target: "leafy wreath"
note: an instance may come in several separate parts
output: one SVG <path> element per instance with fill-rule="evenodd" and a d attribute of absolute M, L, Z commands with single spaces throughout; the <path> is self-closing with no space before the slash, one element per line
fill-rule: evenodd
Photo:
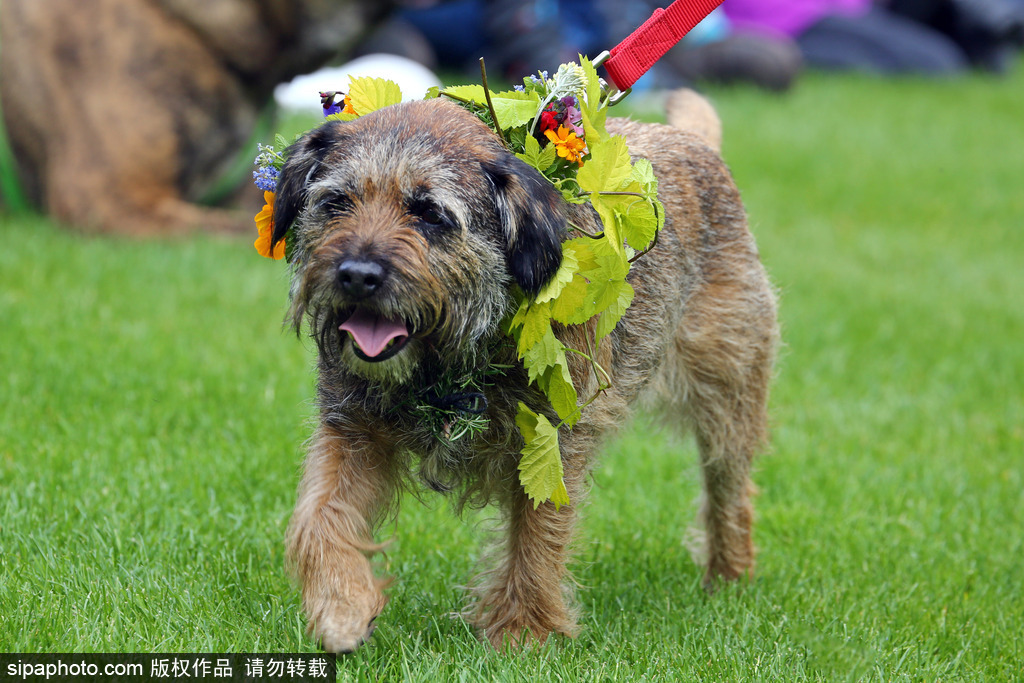
<path fill-rule="evenodd" d="M 568 226 L 576 236 L 562 243 L 562 265 L 548 283 L 532 299 L 516 289 L 517 309 L 503 323 L 503 330 L 513 340 L 530 382 L 543 392 L 560 420 L 555 425 L 520 402 L 515 420 L 524 441 L 518 468 L 520 481 L 535 507 L 549 499 L 557 508 L 570 502 L 564 481 L 558 438 L 559 427 L 573 428 L 584 409 L 611 387 L 610 375 L 597 361 L 600 342 L 613 330 L 633 300 L 634 290 L 627 281 L 630 264 L 654 247 L 665 215 L 657 196 L 657 180 L 648 159 L 632 161 L 624 137 L 607 133 L 605 123 L 611 96 L 591 61 L 581 55 L 578 63 L 562 64 L 552 78 L 545 71 L 525 78 L 513 91 L 491 93 L 482 64 L 482 84 L 429 89 L 426 98 L 446 97 L 464 106 L 492 127 L 505 146 L 548 179 L 570 204 L 590 203 L 600 218 L 604 231 L 594 234 L 577 225 Z M 253 180 L 265 193 L 266 204 L 255 218 L 259 233 L 255 245 L 261 256 L 290 259 L 290 234 L 272 246 L 274 189 L 289 143 L 278 134 L 274 146 L 260 146 Z M 396 83 L 378 78 L 351 78 L 349 93 L 321 92 L 326 119 L 348 121 L 403 100 Z M 453 440 L 465 434 L 477 434 L 487 423 L 479 411 L 449 411 L 444 420 L 434 420 L 438 438 Z M 595 392 L 581 403 L 568 369 L 567 352 L 583 357 L 592 367 L 599 384 Z M 553 334 L 552 322 L 578 326 L 596 317 L 595 333 L 585 349 L 568 348 Z"/>

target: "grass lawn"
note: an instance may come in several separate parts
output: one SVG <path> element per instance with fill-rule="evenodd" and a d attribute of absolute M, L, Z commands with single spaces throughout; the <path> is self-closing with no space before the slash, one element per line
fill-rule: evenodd
<path fill-rule="evenodd" d="M 773 450 L 758 462 L 758 571 L 754 581 L 706 596 L 683 541 L 698 490 L 693 445 L 649 435 L 646 420 L 610 446 L 596 477 L 575 567 L 584 614 L 581 637 L 515 656 L 498 656 L 477 641 L 455 612 L 487 531 L 481 517 L 453 521 L 441 499 L 426 507 L 408 499 L 382 564 L 397 579 L 372 645 L 339 662 L 342 680 L 1021 680 L 1024 665 L 1024 67 L 1011 78 L 936 82 L 809 76 L 784 98 L 741 89 L 712 92 L 725 123 L 725 155 L 739 183 L 768 269 L 780 291 L 784 342 L 772 402 Z M 204 237 L 159 243 L 80 237 L 37 217 L 0 217 L 0 647 L 0 652 L 149 652 L 308 651 L 296 591 L 283 570 L 283 540 L 312 411 L 312 345 L 281 330 L 287 287 L 284 265 L 258 258 L 248 240 Z"/>

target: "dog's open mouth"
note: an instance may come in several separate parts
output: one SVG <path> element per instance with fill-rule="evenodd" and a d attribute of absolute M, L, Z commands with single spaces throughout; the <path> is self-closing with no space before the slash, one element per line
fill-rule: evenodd
<path fill-rule="evenodd" d="M 383 317 L 369 310 L 357 308 L 348 319 L 339 326 L 340 330 L 348 333 L 353 343 L 352 349 L 357 358 L 372 363 L 384 361 L 394 356 L 405 347 L 410 338 L 407 326 L 401 319 Z"/>

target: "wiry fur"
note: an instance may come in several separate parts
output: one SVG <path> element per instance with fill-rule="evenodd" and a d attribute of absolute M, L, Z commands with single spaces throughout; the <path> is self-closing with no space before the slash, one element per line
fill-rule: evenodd
<path fill-rule="evenodd" d="M 397 492 L 416 476 L 434 489 L 451 491 L 459 504 L 498 504 L 504 512 L 506 542 L 477 580 L 469 617 L 494 646 L 577 632 L 566 566 L 576 518 L 597 448 L 643 398 L 660 398 L 672 424 L 693 426 L 700 448 L 706 500 L 701 516 L 707 531 L 706 582 L 740 577 L 752 568 L 750 464 L 766 437 L 766 402 L 776 337 L 775 305 L 734 184 L 718 155 L 698 138 L 671 127 L 611 120 L 610 131 L 627 136 L 633 156 L 650 158 L 659 177 L 667 221 L 656 248 L 633 265 L 629 279 L 637 294 L 630 309 L 601 347 L 599 361 L 612 377 L 613 387 L 590 405 L 574 429 L 559 432 L 570 505 L 557 510 L 548 502 L 534 509 L 518 482 L 517 465 L 522 442 L 513 420 L 519 400 L 554 419 L 546 399 L 532 388 L 499 324 L 512 307 L 512 285 L 535 293 L 557 269 L 567 222 L 598 232 L 597 216 L 587 207 L 567 205 L 537 172 L 510 155 L 486 126 L 453 103 L 433 100 L 390 107 L 347 124 L 329 122 L 294 145 L 281 177 L 275 209 L 275 234 L 280 239 L 292 225 L 293 319 L 297 327 L 307 318 L 320 350 L 318 393 L 321 424 L 311 444 L 288 537 L 288 552 L 299 580 L 310 630 L 329 651 L 352 651 L 368 637 L 385 601 L 366 557 L 374 548 L 373 528 L 395 505 Z M 490 424 L 481 435 L 449 443 L 436 438 L 410 412 L 408 398 L 446 372 L 471 372 L 496 362 L 514 367 L 484 387 Z M 338 326 L 358 306 L 407 321 L 412 340 L 393 358 L 377 363 L 358 362 Z M 370 295 L 357 301 L 337 281 L 338 264 L 356 257 L 384 265 L 386 281 Z M 588 363 L 570 354 L 570 372 L 581 396 L 592 394 L 597 382 Z M 556 328 L 556 335 L 574 348 L 584 348 L 591 324 Z"/>

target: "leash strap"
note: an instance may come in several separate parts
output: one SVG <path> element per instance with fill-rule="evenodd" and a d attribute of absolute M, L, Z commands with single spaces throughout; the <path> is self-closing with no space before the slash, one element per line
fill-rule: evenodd
<path fill-rule="evenodd" d="M 642 76 L 671 48 L 708 15 L 721 4 L 723 0 L 676 0 L 668 8 L 656 10 L 652 16 L 630 35 L 607 53 L 607 58 L 602 60 L 600 55 L 595 61 L 595 65 L 602 62 L 612 83 L 623 95 Z"/>

